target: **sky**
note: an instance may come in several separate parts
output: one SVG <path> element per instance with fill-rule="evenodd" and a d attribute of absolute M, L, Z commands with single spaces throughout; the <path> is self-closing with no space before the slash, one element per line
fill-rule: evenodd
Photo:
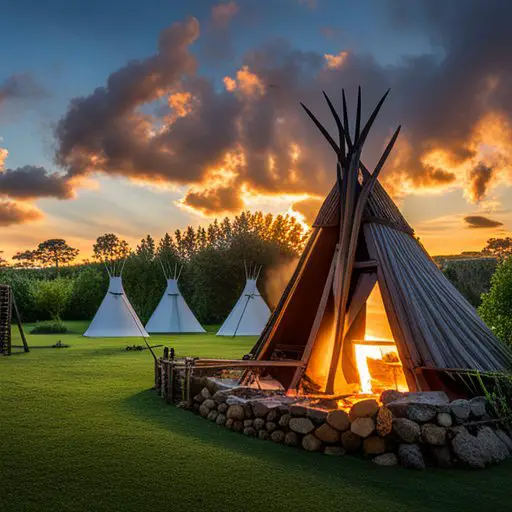
<path fill-rule="evenodd" d="M 456 0 L 449 2 L 422 0 L 230 0 L 224 1 L 188 0 L 109 1 L 18 0 L 5 9 L 0 21 L 0 166 L 0 249 L 9 257 L 48 238 L 64 238 L 87 258 L 97 237 L 111 231 L 134 244 L 149 232 L 156 238 L 188 225 L 205 225 L 216 217 L 232 216 L 245 209 L 294 214 L 309 223 L 335 180 L 335 156 L 300 107 L 302 101 L 332 130 L 322 89 L 339 105 L 343 87 L 353 113 L 358 84 L 362 87 L 363 115 L 367 115 L 388 87 L 392 90 L 362 154 L 367 165 L 374 166 L 398 123 L 402 126 L 400 137 L 380 178 L 428 250 L 435 255 L 482 249 L 489 237 L 509 236 L 512 229 L 512 178 L 510 149 L 512 140 L 512 64 L 510 60 L 512 3 L 495 0 Z"/>

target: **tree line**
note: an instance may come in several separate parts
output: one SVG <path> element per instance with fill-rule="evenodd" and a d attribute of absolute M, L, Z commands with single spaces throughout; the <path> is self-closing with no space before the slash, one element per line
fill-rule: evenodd
<path fill-rule="evenodd" d="M 105 266 L 117 274 L 122 271 L 124 288 L 137 313 L 143 322 L 147 321 L 161 297 L 166 285 L 161 268 L 181 268 L 180 289 L 201 322 L 207 324 L 215 324 L 223 321 L 238 297 L 245 283 L 244 263 L 263 266 L 260 282 L 261 291 L 271 306 L 279 299 L 267 290 L 266 282 L 271 271 L 296 260 L 306 241 L 307 233 L 294 217 L 287 215 L 273 215 L 260 212 L 244 212 L 232 219 L 215 220 L 205 227 L 178 229 L 171 235 L 167 232 L 158 242 L 149 234 L 140 240 L 135 249 L 131 249 L 126 241 L 111 233 L 100 236 L 93 247 L 94 260 L 72 265 L 80 252 L 61 239 L 54 239 L 43 242 L 34 249 L 17 253 L 13 258 L 15 264 L 0 269 L 0 282 L 12 285 L 25 321 L 53 319 L 76 320 L 91 320 L 108 288 L 108 275 Z"/>

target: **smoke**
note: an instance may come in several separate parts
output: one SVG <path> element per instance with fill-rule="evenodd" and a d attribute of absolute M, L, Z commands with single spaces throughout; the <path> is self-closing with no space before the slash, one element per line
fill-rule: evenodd
<path fill-rule="evenodd" d="M 265 295 L 269 302 L 270 307 L 273 309 L 277 306 L 278 302 L 282 295 L 286 286 L 291 278 L 299 260 L 298 258 L 294 258 L 291 260 L 280 264 L 267 269 L 264 283 Z"/>
<path fill-rule="evenodd" d="M 497 221 L 481 216 L 475 215 L 473 216 L 468 216 L 464 217 L 464 221 L 467 223 L 469 228 L 493 228 L 503 226 L 502 222 Z"/>

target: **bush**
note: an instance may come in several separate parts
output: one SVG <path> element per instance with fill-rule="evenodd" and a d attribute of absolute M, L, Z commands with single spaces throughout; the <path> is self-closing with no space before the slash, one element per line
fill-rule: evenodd
<path fill-rule="evenodd" d="M 45 322 L 37 322 L 30 332 L 32 334 L 61 334 L 67 332 L 67 327 L 60 321 L 49 321 Z"/>
<path fill-rule="evenodd" d="M 73 283 L 73 287 L 70 299 L 62 318 L 72 320 L 88 320 L 92 319 L 100 305 L 107 290 L 108 284 L 108 277 L 104 268 L 97 265 L 83 266 L 77 276 Z"/>
<path fill-rule="evenodd" d="M 33 293 L 36 303 L 40 309 L 48 313 L 52 320 L 60 320 L 62 314 L 65 310 L 71 296 L 73 283 L 70 279 L 59 278 L 52 280 L 39 281 L 33 289 Z"/>
<path fill-rule="evenodd" d="M 480 315 L 493 331 L 499 339 L 511 346 L 512 346 L 512 257 L 511 257 L 499 264 L 496 271 L 491 279 L 491 286 L 490 291 L 482 295 L 482 303 L 478 310 Z"/>

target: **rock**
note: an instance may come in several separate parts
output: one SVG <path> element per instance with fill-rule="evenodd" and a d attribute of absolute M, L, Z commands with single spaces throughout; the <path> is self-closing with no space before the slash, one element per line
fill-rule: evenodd
<path fill-rule="evenodd" d="M 207 387 L 205 387 L 201 390 L 200 394 L 203 398 L 204 399 L 209 399 L 211 396 L 211 394 Z"/>
<path fill-rule="evenodd" d="M 454 453 L 461 462 L 468 467 L 477 469 L 480 468 L 485 468 L 487 458 L 482 449 L 476 437 L 469 434 L 467 430 L 463 427 L 460 427 L 457 433 L 451 442 L 452 448 Z"/>
<path fill-rule="evenodd" d="M 310 451 L 317 451 L 321 448 L 322 444 L 322 442 L 316 437 L 312 434 L 307 434 L 302 440 L 302 446 L 305 450 Z"/>
<path fill-rule="evenodd" d="M 501 462 L 507 458 L 509 454 L 508 448 L 500 439 L 490 427 L 484 426 L 477 432 L 477 440 L 486 458 L 486 464 L 496 464 Z"/>
<path fill-rule="evenodd" d="M 423 413 L 428 415 L 427 411 L 444 412 L 449 403 L 449 399 L 445 392 L 417 392 L 413 393 L 404 393 L 402 397 L 386 404 L 393 414 L 394 417 L 407 417 L 407 411 L 412 406 L 418 406 L 425 405 L 430 406 L 423 410 L 419 406 L 419 411 L 415 411 L 419 414 Z M 433 416 L 425 420 L 425 422 L 430 421 Z M 417 421 L 415 418 L 409 418 Z"/>
<path fill-rule="evenodd" d="M 244 417 L 248 419 L 252 419 L 254 417 L 252 407 L 250 403 L 245 403 L 244 405 L 243 403 L 244 413 Z"/>
<path fill-rule="evenodd" d="M 271 433 L 270 438 L 273 442 L 279 443 L 283 443 L 285 438 L 285 434 L 283 431 L 279 430 L 275 430 Z"/>
<path fill-rule="evenodd" d="M 418 403 L 420 404 L 410 404 L 406 411 L 407 418 L 413 421 L 421 423 L 425 423 L 430 421 L 435 418 L 438 412 L 436 406 L 428 404 Z"/>
<path fill-rule="evenodd" d="M 404 393 L 394 390 L 389 389 L 391 390 L 386 390 L 381 393 L 379 400 L 382 404 L 386 405 L 391 402 L 393 402 L 402 398 L 405 396 Z"/>
<path fill-rule="evenodd" d="M 289 420 L 289 428 L 293 431 L 300 434 L 308 434 L 313 431 L 315 427 L 313 423 L 309 418 L 304 418 L 294 417 Z"/>
<path fill-rule="evenodd" d="M 314 433 L 317 438 L 324 442 L 328 444 L 333 444 L 337 443 L 340 439 L 340 435 L 339 431 L 329 425 L 329 424 L 325 423 L 317 428 Z"/>
<path fill-rule="evenodd" d="M 402 441 L 397 437 L 399 436 L 390 435 L 383 438 L 385 442 L 386 450 L 385 449 L 386 452 L 395 453 L 398 451 L 398 447 L 401 442 L 402 444 Z"/>
<path fill-rule="evenodd" d="M 206 388 L 209 392 L 211 397 L 218 389 L 217 383 L 212 379 L 207 377 L 206 380 L 205 385 L 206 383 Z"/>
<path fill-rule="evenodd" d="M 279 419 L 280 414 L 279 416 L 278 408 L 277 407 L 271 408 L 266 417 L 266 420 L 269 422 L 277 422 Z"/>
<path fill-rule="evenodd" d="M 277 425 L 276 423 L 271 421 L 267 421 L 265 425 L 266 429 L 269 433 L 271 433 L 277 429 Z"/>
<path fill-rule="evenodd" d="M 210 411 L 207 417 L 207 419 L 211 421 L 215 421 L 218 415 L 218 412 L 215 410 L 211 410 L 213 411 Z"/>
<path fill-rule="evenodd" d="M 458 421 L 462 422 L 466 421 L 469 417 L 471 410 L 470 404 L 468 400 L 461 399 L 457 399 L 450 403 L 450 409 L 452 413 Z"/>
<path fill-rule="evenodd" d="M 421 437 L 424 442 L 430 445 L 441 446 L 446 445 L 447 436 L 446 429 L 440 426 L 428 423 L 421 426 Z"/>
<path fill-rule="evenodd" d="M 376 455 L 384 453 L 386 447 L 384 439 L 378 436 L 371 436 L 363 440 L 363 451 L 365 455 Z"/>
<path fill-rule="evenodd" d="M 453 422 L 452 419 L 451 414 L 446 412 L 442 412 L 438 413 L 436 418 L 437 424 L 443 427 L 451 427 Z"/>
<path fill-rule="evenodd" d="M 398 459 L 396 454 L 392 453 L 384 453 L 373 458 L 373 462 L 378 465 L 383 466 L 394 466 L 398 464 Z"/>
<path fill-rule="evenodd" d="M 226 392 L 222 391 L 217 391 L 212 397 L 214 401 L 218 404 L 225 403 L 227 398 L 227 396 Z"/>
<path fill-rule="evenodd" d="M 418 424 L 411 420 L 404 418 L 395 418 L 392 423 L 393 431 L 400 439 L 406 443 L 415 443 L 418 439 L 420 435 L 421 430 Z"/>
<path fill-rule="evenodd" d="M 263 429 L 258 431 L 258 435 L 259 439 L 264 440 L 268 440 L 270 437 L 270 433 Z"/>
<path fill-rule="evenodd" d="M 324 423 L 328 414 L 327 410 L 323 409 L 308 407 L 306 411 L 306 417 L 307 417 L 312 420 L 312 422 L 316 425 L 320 425 Z"/>
<path fill-rule="evenodd" d="M 217 408 L 218 412 L 223 414 L 226 413 L 229 407 L 226 403 L 220 403 Z"/>
<path fill-rule="evenodd" d="M 244 409 L 242 405 L 236 404 L 237 405 L 232 405 L 228 407 L 227 413 L 227 417 L 228 419 L 239 420 L 243 420 L 244 418 Z"/>
<path fill-rule="evenodd" d="M 226 419 L 225 426 L 226 428 L 230 429 L 234 428 L 233 427 L 234 420 L 232 419 Z"/>
<path fill-rule="evenodd" d="M 290 414 L 289 413 L 289 405 L 285 404 L 280 404 L 277 408 L 278 411 L 280 415 Z"/>
<path fill-rule="evenodd" d="M 216 408 L 217 405 L 213 399 L 207 399 L 201 404 L 211 410 Z"/>
<path fill-rule="evenodd" d="M 245 427 L 243 430 L 243 434 L 248 436 L 255 437 L 256 437 L 257 433 L 256 429 L 254 427 L 250 426 L 249 427 Z"/>
<path fill-rule="evenodd" d="M 199 408 L 199 413 L 201 416 L 206 418 L 210 412 L 210 409 L 203 404 L 201 404 L 201 406 Z"/>
<path fill-rule="evenodd" d="M 288 426 L 291 416 L 290 414 L 283 414 L 285 415 L 281 416 L 278 423 L 280 427 L 284 427 L 284 428 L 288 427 Z"/>
<path fill-rule="evenodd" d="M 328 455 L 341 456 L 346 454 L 346 450 L 343 448 L 339 446 L 328 446 L 324 448 L 324 454 Z"/>
<path fill-rule="evenodd" d="M 337 430 L 341 432 L 348 430 L 350 427 L 350 420 L 347 412 L 343 410 L 333 410 L 328 413 L 326 420 L 327 424 Z"/>
<path fill-rule="evenodd" d="M 255 418 L 264 418 L 268 413 L 270 409 L 265 403 L 259 401 L 255 401 L 251 404 L 252 406 L 252 410 Z"/>
<path fill-rule="evenodd" d="M 406 468 L 417 469 L 425 469 L 425 462 L 420 448 L 418 444 L 400 444 L 398 451 L 398 457 L 400 462 L 402 466 Z"/>
<path fill-rule="evenodd" d="M 349 430 L 341 433 L 341 443 L 344 449 L 348 452 L 353 452 L 358 450 L 361 445 L 362 441 L 361 437 Z"/>
<path fill-rule="evenodd" d="M 305 406 L 297 405 L 294 404 L 289 406 L 289 414 L 290 412 L 291 416 L 298 417 L 305 416 L 307 411 L 306 407 Z"/>
<path fill-rule="evenodd" d="M 234 431 L 238 432 L 242 432 L 244 427 L 243 425 L 243 421 L 239 420 L 234 420 L 233 427 L 232 427 Z"/>
<path fill-rule="evenodd" d="M 366 399 L 355 403 L 351 408 L 349 414 L 349 418 L 352 422 L 357 418 L 369 417 L 372 418 L 377 412 L 379 408 L 377 401 L 373 399 Z"/>
<path fill-rule="evenodd" d="M 265 426 L 265 420 L 262 418 L 257 418 L 253 420 L 253 426 L 258 430 L 260 430 L 264 428 Z"/>
<path fill-rule="evenodd" d="M 479 396 L 469 400 L 471 414 L 478 419 L 486 414 L 487 399 L 483 396 Z"/>
<path fill-rule="evenodd" d="M 495 433 L 502 442 L 508 449 L 510 455 L 511 454 L 512 456 L 512 439 L 502 430 L 497 430 Z"/>
<path fill-rule="evenodd" d="M 453 456 L 449 447 L 446 445 L 444 446 L 430 446 L 428 449 L 433 462 L 436 466 L 444 469 L 448 469 L 454 467 L 454 461 Z"/>
<path fill-rule="evenodd" d="M 192 407 L 193 412 L 198 413 L 199 413 L 200 404 L 198 403 L 194 403 L 193 402 Z"/>
<path fill-rule="evenodd" d="M 251 419 L 246 419 L 248 420 L 244 420 L 244 428 L 251 427 L 253 426 L 253 420 Z"/>
<path fill-rule="evenodd" d="M 356 434 L 362 438 L 368 437 L 375 429 L 375 424 L 372 418 L 368 417 L 357 417 L 352 421 L 351 426 L 351 431 Z"/>
<path fill-rule="evenodd" d="M 199 394 L 195 395 L 193 399 L 194 399 L 194 401 L 200 404 L 201 403 L 205 400 L 205 399 L 200 392 Z"/>
<path fill-rule="evenodd" d="M 284 439 L 284 443 L 289 446 L 297 446 L 299 443 L 299 436 L 294 432 L 287 432 Z"/>
<path fill-rule="evenodd" d="M 226 416 L 223 414 L 219 413 L 217 416 L 216 420 L 216 424 L 220 426 L 224 426 L 226 423 Z"/>
<path fill-rule="evenodd" d="M 379 408 L 376 419 L 376 429 L 378 433 L 382 438 L 390 434 L 392 430 L 392 424 L 393 416 L 390 410 L 387 407 L 383 406 Z"/>

